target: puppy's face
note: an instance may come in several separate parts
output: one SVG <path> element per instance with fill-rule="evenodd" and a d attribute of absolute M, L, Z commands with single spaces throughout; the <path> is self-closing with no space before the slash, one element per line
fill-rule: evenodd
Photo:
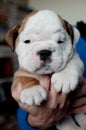
<path fill-rule="evenodd" d="M 40 11 L 30 16 L 28 15 L 22 22 L 22 23 L 17 30 L 18 30 L 15 42 L 14 41 L 15 46 L 15 50 L 18 56 L 19 63 L 20 67 L 21 67 L 32 73 L 43 74 L 49 74 L 55 72 L 57 72 L 64 68 L 69 60 L 71 59 L 73 55 L 74 45 L 77 41 L 79 37 L 79 34 L 77 30 L 75 29 L 61 18 L 61 17 L 56 15 L 54 12 L 50 11 Z M 7 39 L 9 34 L 8 32 L 6 40 Z M 11 45 L 12 47 L 12 44 Z"/>

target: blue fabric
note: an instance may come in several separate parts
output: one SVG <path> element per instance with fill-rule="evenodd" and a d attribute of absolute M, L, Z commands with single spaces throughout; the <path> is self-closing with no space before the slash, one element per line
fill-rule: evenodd
<path fill-rule="evenodd" d="M 27 123 L 27 117 L 28 113 L 20 108 L 19 108 L 17 112 L 18 125 L 19 125 L 20 130 L 40 130 L 37 128 L 35 128 L 31 126 Z"/>
<path fill-rule="evenodd" d="M 40 130 L 40 129 L 32 127 L 27 123 L 27 115 L 28 113 L 23 110 L 20 108 L 19 107 L 17 114 L 18 118 L 18 122 L 20 129 L 21 130 Z M 86 42 L 81 36 L 77 44 L 76 45 L 76 49 L 79 54 L 81 59 L 82 59 L 83 62 L 85 67 L 84 75 L 86 78 Z M 52 127 L 47 130 L 57 130 L 53 127 L 52 129 Z"/>
<path fill-rule="evenodd" d="M 76 45 L 76 49 L 79 54 L 79 55 L 82 60 L 84 64 L 85 69 L 84 74 L 85 78 L 86 76 L 86 40 L 84 40 L 81 36 L 77 44 Z"/>

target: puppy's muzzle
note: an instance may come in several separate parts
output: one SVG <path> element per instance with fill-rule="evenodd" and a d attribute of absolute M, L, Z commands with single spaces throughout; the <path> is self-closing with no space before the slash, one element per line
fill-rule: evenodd
<path fill-rule="evenodd" d="M 37 52 L 37 55 L 39 55 L 40 59 L 41 60 L 45 62 L 45 61 L 49 60 L 52 53 L 50 50 L 41 50 Z"/>

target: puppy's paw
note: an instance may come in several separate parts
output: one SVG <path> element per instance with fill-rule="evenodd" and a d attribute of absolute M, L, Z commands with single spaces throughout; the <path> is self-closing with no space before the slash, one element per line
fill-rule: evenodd
<path fill-rule="evenodd" d="M 72 91 L 77 87 L 78 83 L 78 77 L 75 75 L 71 75 L 68 73 L 64 73 L 66 72 L 62 71 L 58 73 L 55 73 L 52 75 L 51 82 L 53 85 L 56 91 L 59 92 L 61 91 L 66 94 L 70 92 L 71 91 Z"/>
<path fill-rule="evenodd" d="M 23 103 L 25 103 L 31 106 L 34 105 L 40 105 L 42 101 L 47 99 L 47 92 L 46 91 L 42 86 L 38 85 L 36 86 L 34 86 L 30 88 L 26 88 L 21 91 L 20 96 L 20 101 Z"/>

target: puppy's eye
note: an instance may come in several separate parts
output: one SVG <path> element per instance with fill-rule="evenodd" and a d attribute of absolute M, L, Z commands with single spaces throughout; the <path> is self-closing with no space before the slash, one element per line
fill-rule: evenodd
<path fill-rule="evenodd" d="M 24 43 L 28 44 L 28 43 L 32 42 L 29 40 L 25 40 Z"/>
<path fill-rule="evenodd" d="M 59 39 L 58 44 L 61 44 L 65 41 L 60 40 Z"/>

